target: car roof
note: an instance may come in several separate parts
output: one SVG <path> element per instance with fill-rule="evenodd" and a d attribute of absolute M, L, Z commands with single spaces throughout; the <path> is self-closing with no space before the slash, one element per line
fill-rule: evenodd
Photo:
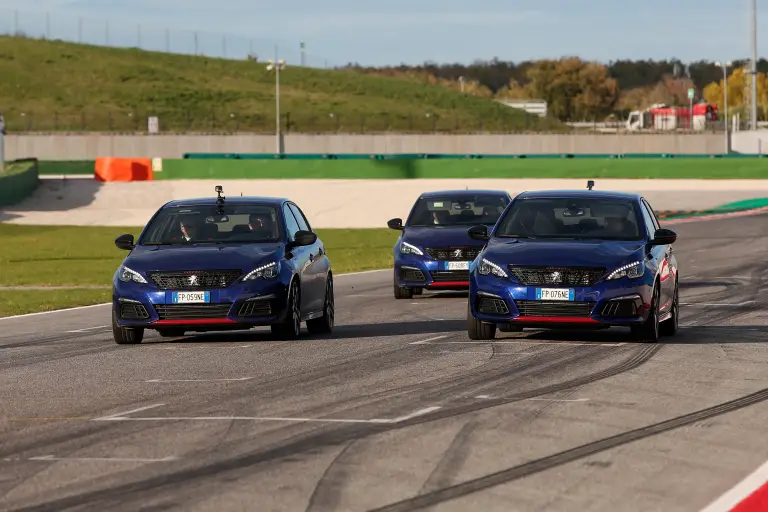
<path fill-rule="evenodd" d="M 498 195 L 507 196 L 511 195 L 507 191 L 501 190 L 470 189 L 469 189 L 462 189 L 458 190 L 445 190 L 425 192 L 421 194 L 421 198 L 428 198 L 449 195 L 459 197 L 463 197 L 479 195 Z"/>
<path fill-rule="evenodd" d="M 286 198 L 259 196 L 236 196 L 228 197 L 224 194 L 225 200 L 224 205 L 247 205 L 251 204 L 266 205 L 277 207 L 290 200 Z M 197 198 L 192 198 L 173 200 L 165 204 L 163 207 L 194 206 L 215 206 L 217 203 L 217 198 L 215 197 Z"/>
<path fill-rule="evenodd" d="M 636 193 L 613 191 L 583 190 L 539 190 L 537 191 L 528 191 L 522 192 L 516 196 L 521 199 L 528 198 L 572 198 L 587 199 L 591 198 L 614 199 L 625 199 L 635 201 L 639 201 L 642 196 Z"/>

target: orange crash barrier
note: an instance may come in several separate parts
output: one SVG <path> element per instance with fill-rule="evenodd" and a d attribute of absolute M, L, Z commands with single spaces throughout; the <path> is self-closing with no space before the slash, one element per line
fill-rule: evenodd
<path fill-rule="evenodd" d="M 95 174 L 94 178 L 98 181 L 110 182 L 119 181 L 148 181 L 153 179 L 153 175 L 151 163 L 151 159 L 147 158 L 121 158 L 103 157 L 95 159 Z"/>

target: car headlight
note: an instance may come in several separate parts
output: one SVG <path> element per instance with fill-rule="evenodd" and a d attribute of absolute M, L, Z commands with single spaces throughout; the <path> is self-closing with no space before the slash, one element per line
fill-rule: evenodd
<path fill-rule="evenodd" d="M 479 263 L 477 267 L 478 273 L 482 275 L 487 275 L 492 274 L 498 277 L 507 278 L 508 276 L 506 272 L 498 265 L 488 260 L 483 258 Z"/>
<path fill-rule="evenodd" d="M 644 273 L 645 265 L 644 267 L 643 262 L 637 261 L 620 267 L 612 272 L 606 279 L 609 280 L 613 280 L 625 277 L 632 279 L 641 277 Z"/>
<path fill-rule="evenodd" d="M 247 281 L 254 280 L 261 278 L 266 279 L 272 279 L 278 276 L 279 272 L 279 268 L 277 263 L 273 262 L 255 269 L 247 274 L 243 279 L 243 281 Z"/>
<path fill-rule="evenodd" d="M 400 247 L 400 252 L 403 254 L 411 254 L 421 256 L 424 254 L 422 250 L 415 246 L 406 242 L 401 242 Z"/>
<path fill-rule="evenodd" d="M 128 282 L 132 281 L 143 284 L 147 283 L 146 279 L 137 272 L 125 266 L 121 266 L 118 270 L 118 279 L 123 282 Z"/>

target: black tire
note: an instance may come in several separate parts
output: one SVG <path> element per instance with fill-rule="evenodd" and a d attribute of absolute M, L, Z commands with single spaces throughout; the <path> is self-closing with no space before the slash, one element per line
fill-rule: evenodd
<path fill-rule="evenodd" d="M 283 340 L 294 340 L 300 337 L 301 328 L 300 292 L 298 282 L 294 280 L 291 284 L 289 289 L 286 308 L 287 308 L 285 319 L 281 323 L 271 326 L 271 330 L 274 335 Z"/>
<path fill-rule="evenodd" d="M 185 332 L 184 330 L 176 329 L 160 329 L 159 331 L 158 329 L 158 334 L 162 337 L 180 337 L 184 336 Z"/>
<path fill-rule="evenodd" d="M 313 319 L 306 321 L 307 329 L 310 334 L 330 334 L 333 330 L 335 318 L 335 301 L 334 294 L 333 279 L 330 274 L 327 279 L 326 291 L 324 300 L 323 317 Z"/>
<path fill-rule="evenodd" d="M 413 296 L 413 289 L 406 287 L 402 287 L 398 285 L 395 277 L 393 277 L 393 290 L 395 299 L 411 299 Z"/>
<path fill-rule="evenodd" d="M 679 328 L 679 302 L 678 283 L 676 280 L 671 309 L 672 317 L 660 323 L 660 334 L 663 336 L 674 336 L 677 332 Z"/>
<path fill-rule="evenodd" d="M 651 310 L 647 319 L 641 326 L 633 326 L 631 329 L 633 338 L 639 341 L 650 343 L 658 343 L 660 338 L 659 307 L 660 297 L 659 292 L 660 284 L 657 282 L 654 289 L 651 305 Z"/>
<path fill-rule="evenodd" d="M 118 344 L 139 344 L 143 341 L 144 329 L 142 328 L 132 328 L 120 327 L 117 323 L 116 313 L 113 308 L 112 315 L 112 328 L 114 341 Z"/>
<path fill-rule="evenodd" d="M 482 322 L 474 318 L 468 304 L 467 311 L 468 336 L 472 340 L 491 340 L 495 338 L 496 330 L 496 325 Z"/>

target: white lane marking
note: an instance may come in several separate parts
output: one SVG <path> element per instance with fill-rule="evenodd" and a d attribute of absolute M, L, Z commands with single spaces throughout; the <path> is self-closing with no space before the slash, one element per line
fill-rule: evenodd
<path fill-rule="evenodd" d="M 122 419 L 124 417 L 134 413 L 143 411 L 163 406 L 166 404 L 160 402 L 159 404 L 155 404 L 138 408 L 131 410 L 93 419 L 92 421 L 109 421 Z"/>
<path fill-rule="evenodd" d="M 500 352 L 478 351 L 459 351 L 461 350 L 453 351 L 447 350 L 443 350 L 438 353 L 463 354 L 474 354 L 495 355 L 493 356 L 502 355 L 508 356 L 531 355 L 535 355 L 535 353 L 525 352 Z"/>
<path fill-rule="evenodd" d="M 144 381 L 146 383 L 177 383 L 200 382 L 225 382 L 244 381 L 253 379 L 253 377 L 242 377 L 240 378 L 233 378 L 211 379 L 180 379 L 174 380 L 156 379 L 152 379 Z"/>
<path fill-rule="evenodd" d="M 727 307 L 737 307 L 755 303 L 754 299 L 753 300 L 745 301 L 737 303 L 681 303 L 681 305 L 688 306 L 696 306 Z"/>
<path fill-rule="evenodd" d="M 534 401 L 538 401 L 561 402 L 585 402 L 590 400 L 586 398 L 572 399 L 557 399 L 537 398 L 530 398 L 525 400 Z"/>
<path fill-rule="evenodd" d="M 55 313 L 75 311 L 92 308 L 105 306 L 109 306 L 113 303 L 109 302 L 110 303 L 104 303 L 68 308 L 60 309 L 48 311 L 38 312 L 19 315 L 0 317 L 0 321 L 7 320 L 15 319 L 24 318 L 35 316 Z"/>
<path fill-rule="evenodd" d="M 19 315 L 0 317 L 0 321 L 13 319 L 24 318 L 41 315 L 64 312 L 75 311 L 91 308 L 112 305 L 111 301 L 106 303 L 102 303 L 76 307 L 59 309 L 55 310 L 31 313 Z M 388 268 L 386 269 L 380 269 L 346 273 L 335 275 L 335 278 L 373 273 L 387 271 L 392 271 Z"/>
<path fill-rule="evenodd" d="M 401 416 L 392 420 L 383 420 L 390 423 L 396 423 L 400 422 L 430 413 L 431 412 L 441 409 L 441 406 L 434 406 L 425 408 L 407 415 Z"/>
<path fill-rule="evenodd" d="M 206 416 L 184 417 L 131 417 L 130 414 L 158 407 L 165 404 L 156 404 L 125 412 L 94 419 L 93 421 L 232 421 L 236 420 L 249 421 L 305 422 L 328 423 L 356 423 L 379 424 L 390 424 L 400 422 L 432 412 L 442 408 L 439 406 L 434 406 L 422 409 L 409 414 L 392 419 L 357 419 L 335 418 L 314 418 L 292 417 L 267 417 L 245 416 Z"/>
<path fill-rule="evenodd" d="M 94 461 L 117 462 L 166 462 L 179 460 L 179 457 L 171 456 L 163 458 L 135 458 L 113 457 L 56 457 L 52 455 L 45 455 L 47 456 L 31 457 L 26 460 L 35 461 Z"/>
<path fill-rule="evenodd" d="M 106 328 L 111 327 L 106 325 L 105 325 L 103 326 L 99 326 L 80 329 L 77 330 L 67 331 L 69 333 L 82 333 L 94 330 Z"/>
<path fill-rule="evenodd" d="M 437 343 L 431 343 L 432 340 L 426 340 L 418 342 L 411 342 L 410 345 L 427 344 L 435 345 L 456 344 L 488 344 L 492 345 L 497 344 L 515 344 L 524 343 L 538 345 L 561 345 L 584 346 L 611 347 L 616 347 L 626 345 L 626 342 L 614 343 L 584 342 L 560 342 L 556 341 L 548 342 L 535 342 L 522 340 L 510 341 L 449 341 Z"/>
<path fill-rule="evenodd" d="M 726 512 L 731 510 L 742 501 L 763 485 L 768 481 L 768 462 L 766 462 L 742 480 L 736 485 L 700 511 L 701 512 Z"/>
<path fill-rule="evenodd" d="M 424 340 L 409 343 L 410 345 L 414 345 L 431 344 L 430 342 L 431 342 L 448 337 L 448 335 L 440 335 L 442 336 L 438 336 Z"/>
<path fill-rule="evenodd" d="M 474 397 L 474 398 L 479 399 L 489 399 L 492 397 L 489 395 L 479 395 Z"/>

